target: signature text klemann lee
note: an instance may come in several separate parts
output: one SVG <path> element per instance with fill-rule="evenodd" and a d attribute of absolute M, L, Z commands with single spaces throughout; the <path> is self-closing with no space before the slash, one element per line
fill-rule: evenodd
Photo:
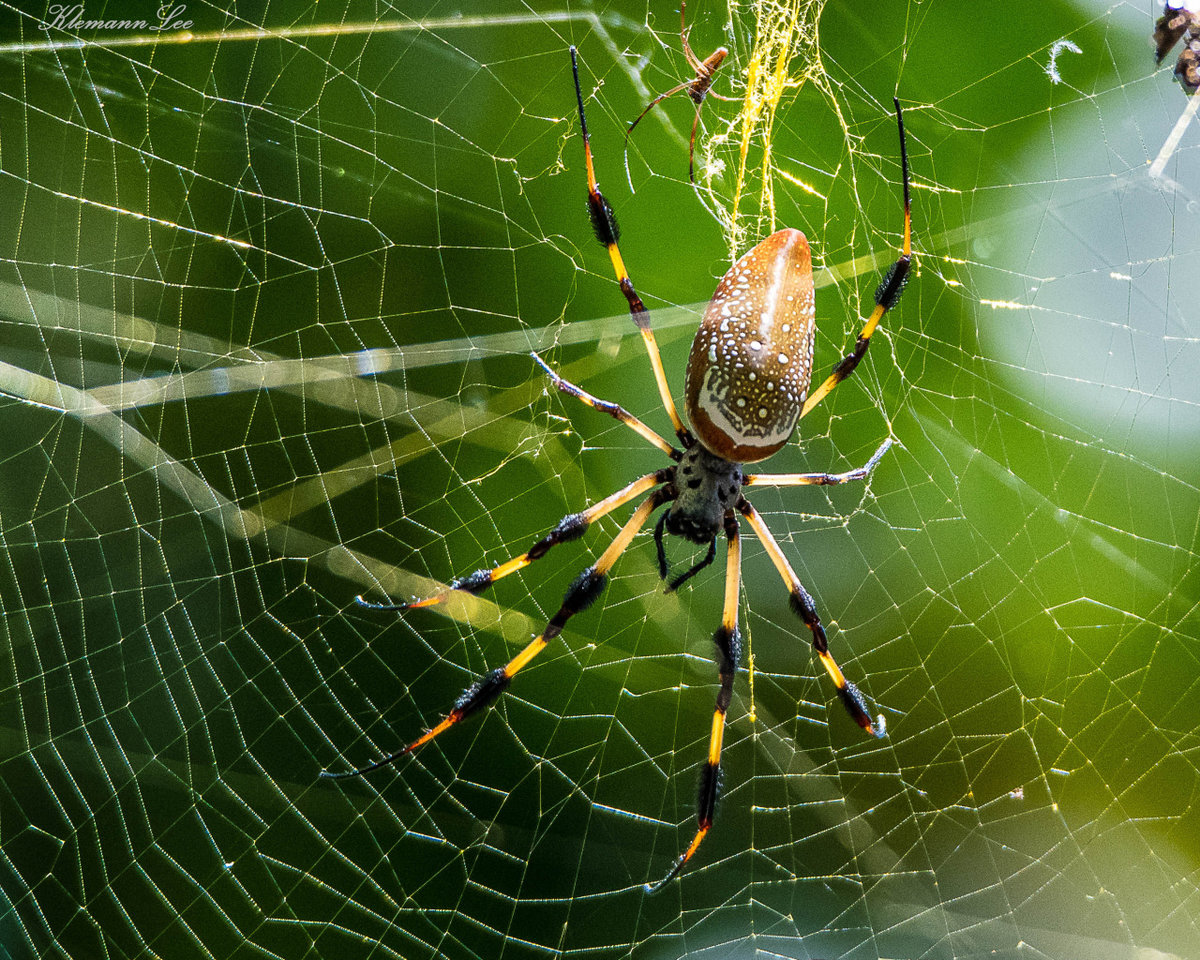
<path fill-rule="evenodd" d="M 48 7 L 47 18 L 39 24 L 40 29 L 47 31 L 57 29 L 74 31 L 85 30 L 137 30 L 154 32 L 191 29 L 194 21 L 182 19 L 187 9 L 185 4 L 165 5 L 158 9 L 156 21 L 125 19 L 85 19 L 83 3 L 73 5 L 53 4 Z"/>

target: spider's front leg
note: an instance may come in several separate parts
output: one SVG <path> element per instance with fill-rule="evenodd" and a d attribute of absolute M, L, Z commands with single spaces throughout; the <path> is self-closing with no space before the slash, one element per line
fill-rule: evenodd
<path fill-rule="evenodd" d="M 852 374 L 869 347 L 870 339 L 883 316 L 896 305 L 907 283 L 912 263 L 910 187 L 906 145 L 902 114 L 898 99 L 893 98 L 899 130 L 903 184 L 903 205 L 904 217 L 902 254 L 890 267 L 875 291 L 875 307 L 858 337 L 854 350 L 843 358 L 820 386 L 807 397 L 800 414 L 802 419 L 837 385 Z"/>
<path fill-rule="evenodd" d="M 641 335 L 650 360 L 664 408 L 682 445 L 687 448 L 693 441 L 691 435 L 679 416 L 673 400 L 647 309 L 637 292 L 622 258 L 619 247 L 620 231 L 615 213 L 601 192 L 597 180 L 580 84 L 576 48 L 572 45 L 570 52 L 586 165 L 589 214 L 596 239 L 605 247 L 610 257 L 619 287 L 628 304 L 631 317 Z"/>
<path fill-rule="evenodd" d="M 697 807 L 698 828 L 694 838 L 663 879 L 654 885 L 646 884 L 647 893 L 657 893 L 678 874 L 693 856 L 715 821 L 715 810 L 721 787 L 721 773 L 720 762 L 727 712 L 731 702 L 734 679 L 740 657 L 741 639 L 738 627 L 738 603 L 740 587 L 740 542 L 738 521 L 731 510 L 724 517 L 724 529 L 728 542 L 727 565 L 722 623 L 713 637 L 717 650 L 717 662 L 721 685 L 716 699 L 707 761 L 701 775 Z"/>
<path fill-rule="evenodd" d="M 342 772 L 322 771 L 321 777 L 337 779 L 363 775 L 390 764 L 419 748 L 459 722 L 489 706 L 509 687 L 513 677 L 542 651 L 550 641 L 558 637 L 571 617 L 585 610 L 595 601 L 606 585 L 609 571 L 653 512 L 671 497 L 666 488 L 661 487 L 646 498 L 594 565 L 586 569 L 569 588 L 558 611 L 548 622 L 542 633 L 506 664 L 482 676 L 460 696 L 444 719 L 420 737 L 401 749 L 364 767 Z"/>

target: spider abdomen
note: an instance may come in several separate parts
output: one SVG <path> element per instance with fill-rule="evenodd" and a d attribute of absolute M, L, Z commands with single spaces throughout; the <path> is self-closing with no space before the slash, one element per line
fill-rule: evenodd
<path fill-rule="evenodd" d="M 691 347 L 686 373 L 685 408 L 694 432 L 705 447 L 717 456 L 739 463 L 762 461 L 788 442 L 808 392 L 812 363 L 815 311 L 810 248 L 802 231 L 784 228 L 767 238 L 738 260 L 719 283 Z"/>

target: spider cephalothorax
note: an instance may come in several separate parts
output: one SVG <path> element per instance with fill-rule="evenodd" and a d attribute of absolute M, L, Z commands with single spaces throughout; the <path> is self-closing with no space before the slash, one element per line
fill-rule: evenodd
<path fill-rule="evenodd" d="M 740 464 L 712 454 L 701 445 L 695 444 L 684 453 L 680 463 L 675 469 L 674 484 L 677 496 L 666 517 L 665 524 L 668 532 L 696 543 L 708 543 L 721 531 L 724 514 L 737 505 L 744 477 Z"/>
<path fill-rule="evenodd" d="M 747 487 L 839 484 L 865 478 L 891 446 L 886 439 L 864 466 L 842 473 L 746 474 L 742 465 L 765 459 L 786 444 L 798 420 L 857 367 L 881 318 L 900 298 L 912 263 L 908 171 L 903 122 L 898 100 L 895 106 L 900 137 L 904 195 L 903 251 L 876 290 L 874 307 L 853 349 L 812 394 L 808 394 L 812 364 L 815 312 L 810 248 L 801 231 L 785 229 L 771 235 L 738 260 L 718 284 L 693 343 L 686 370 L 685 405 L 690 427 L 679 418 L 646 310 L 619 254 L 617 221 L 596 180 L 574 47 L 570 49 L 587 172 L 589 211 L 594 231 L 610 256 L 620 288 L 647 349 L 661 399 L 679 443 L 678 448 L 618 404 L 599 399 L 561 377 L 535 354 L 534 358 L 558 389 L 621 421 L 666 454 L 673 463 L 641 477 L 579 513 L 570 514 L 520 556 L 452 581 L 444 591 L 418 601 L 376 607 L 407 610 L 439 604 L 455 590 L 477 593 L 546 555 L 553 546 L 580 538 L 592 523 L 637 498 L 647 494 L 604 552 L 569 586 L 561 605 L 540 634 L 505 665 L 483 675 L 460 696 L 442 722 L 396 752 L 360 769 L 324 776 L 353 777 L 394 762 L 491 703 L 507 689 L 513 677 L 562 632 L 567 622 L 594 602 L 605 587 L 612 566 L 658 509 L 670 504 L 654 525 L 660 574 L 672 591 L 713 561 L 722 532 L 728 545 L 723 619 L 714 634 L 720 683 L 697 805 L 698 831 L 663 880 L 646 888 L 659 891 L 690 860 L 713 825 L 720 784 L 720 755 L 740 649 L 738 606 L 741 571 L 740 523 L 744 519 L 756 534 L 789 591 L 789 605 L 811 633 L 812 645 L 851 717 L 869 734 L 884 735 L 883 717 L 871 718 L 865 698 L 841 671 L 828 649 L 828 639 L 814 604 L 763 519 L 744 494 Z M 666 533 L 709 548 L 705 557 L 681 575 L 670 578 L 663 540 Z"/>
<path fill-rule="evenodd" d="M 712 562 L 716 552 L 716 538 L 723 528 L 726 516 L 738 505 L 744 480 L 741 464 L 713 454 L 699 443 L 695 443 L 682 454 L 681 462 L 673 467 L 668 489 L 675 497 L 670 509 L 662 514 L 655 529 L 661 579 L 667 580 L 669 568 L 663 542 L 663 531 L 698 544 L 709 544 L 709 550 L 704 559 L 682 574 L 669 581 L 668 590 L 674 590 Z"/>

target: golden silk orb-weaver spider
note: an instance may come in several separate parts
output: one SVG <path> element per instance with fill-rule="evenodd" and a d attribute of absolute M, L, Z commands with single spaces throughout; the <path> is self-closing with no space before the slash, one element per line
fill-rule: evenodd
<path fill-rule="evenodd" d="M 743 493 L 747 487 L 839 484 L 866 478 L 892 444 L 887 439 L 864 466 L 844 473 L 757 474 L 744 472 L 743 465 L 768 458 L 787 442 L 798 420 L 857 367 L 881 318 L 898 302 L 911 267 L 911 225 L 906 145 L 899 101 L 894 101 L 900 137 L 904 203 L 903 252 L 887 271 L 875 294 L 875 305 L 854 347 L 815 392 L 808 396 L 814 341 L 814 295 L 809 244 L 801 231 L 786 228 L 770 236 L 735 263 L 716 288 L 694 340 L 686 368 L 685 408 L 691 427 L 684 425 L 674 404 L 647 311 L 622 261 L 616 217 L 597 185 L 579 78 L 575 47 L 570 49 L 587 173 L 588 205 L 595 234 L 610 256 L 619 285 L 648 352 L 661 398 L 682 449 L 678 449 L 618 404 L 601 400 L 559 376 L 534 353 L 533 357 L 558 389 L 621 421 L 669 456 L 673 464 L 644 476 L 579 513 L 570 514 L 520 556 L 452 581 L 445 591 L 421 600 L 391 605 L 360 602 L 377 609 L 408 610 L 439 604 L 455 590 L 477 593 L 546 555 L 554 546 L 580 538 L 594 521 L 648 492 L 602 555 L 576 578 L 542 632 L 506 664 L 483 675 L 462 694 L 438 724 L 396 752 L 359 769 L 321 774 L 332 779 L 359 776 L 395 762 L 494 702 L 508 688 L 514 677 L 602 593 L 613 565 L 657 509 L 669 504 L 654 528 L 660 576 L 673 591 L 715 560 L 718 535 L 723 532 L 728 546 L 722 621 L 714 635 L 720 684 L 698 796 L 696 834 L 663 879 L 645 889 L 659 891 L 691 860 L 713 825 L 720 784 L 720 762 L 725 724 L 741 647 L 738 619 L 741 560 L 739 516 L 754 530 L 789 591 L 791 608 L 811 632 L 812 645 L 852 718 L 869 734 L 884 736 L 884 719 L 872 720 L 864 697 L 834 661 L 816 607 L 762 518 Z M 708 547 L 706 556 L 688 570 L 671 578 L 664 546 L 665 533 Z"/>
<path fill-rule="evenodd" d="M 724 96 L 711 89 L 716 73 L 728 55 L 728 49 L 721 46 L 701 62 L 689 45 L 689 29 L 686 25 L 685 3 L 681 2 L 681 44 L 688 64 L 694 71 L 694 77 L 679 84 L 654 98 L 628 127 L 625 136 L 625 146 L 627 151 L 629 137 L 640 122 L 656 105 L 677 93 L 686 90 L 696 107 L 689 144 L 689 178 L 694 184 L 694 146 L 702 107 L 707 95 L 730 102 L 736 102 L 734 98 Z"/>

